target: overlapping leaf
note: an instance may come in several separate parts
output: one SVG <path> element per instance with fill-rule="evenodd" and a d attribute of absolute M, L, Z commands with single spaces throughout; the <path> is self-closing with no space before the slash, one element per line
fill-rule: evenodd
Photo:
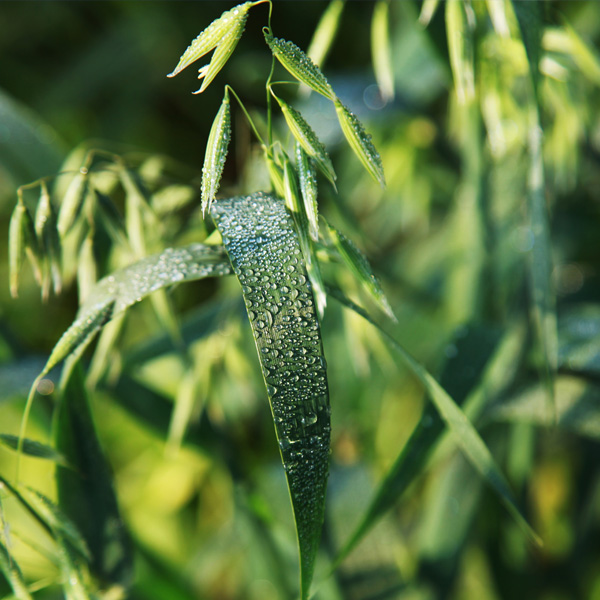
<path fill-rule="evenodd" d="M 209 52 L 216 48 L 215 52 L 210 63 L 199 70 L 199 78 L 205 78 L 197 93 L 201 92 L 208 86 L 224 65 L 235 48 L 243 32 L 247 18 L 248 11 L 256 2 L 246 2 L 225 12 L 205 29 L 200 34 L 190 45 L 182 55 L 177 66 L 167 77 L 174 77 L 188 66 Z"/>
<path fill-rule="evenodd" d="M 365 130 L 362 124 L 355 115 L 346 108 L 338 98 L 334 102 L 339 122 L 343 133 L 354 152 L 372 177 L 383 187 L 385 184 L 385 178 L 381 158 L 374 145 L 370 135 Z"/>
<path fill-rule="evenodd" d="M 65 466 L 69 466 L 66 458 L 52 447 L 35 440 L 25 439 L 19 445 L 19 440 L 18 436 L 7 434 L 0 434 L 0 445 L 13 450 L 18 450 L 20 445 L 20 450 L 23 454 L 31 457 L 49 460 Z"/>
<path fill-rule="evenodd" d="M 260 192 L 250 196 L 227 199 L 213 205 L 212 214 L 241 285 L 261 364 L 293 507 L 299 545 L 302 600 L 308 598 L 321 531 L 328 471 L 330 432 L 329 401 L 325 361 L 313 297 L 293 221 L 281 200 Z"/>
<path fill-rule="evenodd" d="M 314 241 L 318 241 L 319 237 L 316 172 L 312 162 L 303 149 L 300 143 L 296 141 L 296 164 L 300 188 L 305 210 L 309 225 L 309 234 Z"/>
<path fill-rule="evenodd" d="M 330 159 L 323 145 L 317 137 L 315 133 L 299 112 L 283 100 L 275 96 L 276 99 L 279 104 L 287 124 L 292 134 L 296 140 L 302 147 L 306 154 L 314 160 L 317 166 L 326 177 L 335 185 L 336 176 Z"/>
<path fill-rule="evenodd" d="M 270 29 L 266 28 L 262 31 L 264 31 L 265 38 L 273 54 L 286 69 L 299 81 L 329 99 L 333 101 L 336 97 L 331 86 L 321 71 L 304 52 L 293 43 L 273 36 Z"/>
<path fill-rule="evenodd" d="M 18 297 L 18 290 L 19 274 L 22 264 L 24 256 L 27 255 L 33 267 L 38 282 L 41 282 L 41 261 L 40 250 L 32 218 L 26 206 L 20 198 L 12 214 L 9 227 L 9 262 L 10 284 L 11 293 L 13 297 Z"/>

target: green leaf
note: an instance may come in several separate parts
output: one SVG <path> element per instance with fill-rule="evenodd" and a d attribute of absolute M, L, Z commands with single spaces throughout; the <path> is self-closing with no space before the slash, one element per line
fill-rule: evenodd
<path fill-rule="evenodd" d="M 199 34 L 182 55 L 177 66 L 167 77 L 174 77 L 185 68 L 212 50 L 217 47 L 210 64 L 200 69 L 200 78 L 205 77 L 199 92 L 204 90 L 224 65 L 234 49 L 243 32 L 248 11 L 255 3 L 247 2 L 226 11 Z"/>
<path fill-rule="evenodd" d="M 365 310 L 355 304 L 338 291 L 330 288 L 329 293 L 344 305 L 360 315 L 379 330 L 394 352 L 399 356 L 403 363 L 423 385 L 439 414 L 451 431 L 455 442 L 473 466 L 484 478 L 501 499 L 512 516 L 533 543 L 539 546 L 543 545 L 541 540 L 528 523 L 518 507 L 513 493 L 508 483 L 493 458 L 489 450 L 474 427 L 456 403 L 422 365 L 418 362 L 389 334 L 378 325 L 368 314 Z"/>
<path fill-rule="evenodd" d="M 311 41 L 307 51 L 307 54 L 316 65 L 322 65 L 327 55 L 339 26 L 340 19 L 344 6 L 344 0 L 331 0 L 327 8 L 323 13 L 315 30 Z"/>
<path fill-rule="evenodd" d="M 296 165 L 298 173 L 299 184 L 305 211 L 309 224 L 309 232 L 310 236 L 314 241 L 318 241 L 319 237 L 318 214 L 317 194 L 318 192 L 315 168 L 311 160 L 305 152 L 299 142 L 296 142 L 295 148 L 296 152 Z"/>
<path fill-rule="evenodd" d="M 202 202 L 202 211 L 204 215 L 209 210 L 218 190 L 224 167 L 231 135 L 230 105 L 228 92 L 226 88 L 222 103 L 212 125 L 207 144 L 202 174 L 201 192 Z"/>
<path fill-rule="evenodd" d="M 392 65 L 391 47 L 389 37 L 389 2 L 385 0 L 378 0 L 375 5 L 373 15 L 371 29 L 371 47 L 372 57 L 376 80 L 383 100 L 388 102 L 394 99 L 394 75 Z"/>
<path fill-rule="evenodd" d="M 329 99 L 333 101 L 336 97 L 331 86 L 321 71 L 304 52 L 293 43 L 273 36 L 270 28 L 263 28 L 265 39 L 273 54 L 286 69 L 291 74 L 299 81 Z"/>
<path fill-rule="evenodd" d="M 301 114 L 292 107 L 286 102 L 273 94 L 279 104 L 289 129 L 296 140 L 302 147 L 306 154 L 312 158 L 319 169 L 329 180 L 335 186 L 336 176 L 330 159 L 323 145 L 319 140 L 310 126 L 304 119 Z"/>
<path fill-rule="evenodd" d="M 200 244 L 193 244 L 183 248 L 169 248 L 162 252 L 143 259 L 100 280 L 90 292 L 87 301 L 80 309 L 76 320 L 63 335 L 54 348 L 42 374 L 49 372 L 54 366 L 76 351 L 83 351 L 94 335 L 105 323 L 154 291 L 185 281 L 191 281 L 208 277 L 225 275 L 231 272 L 227 259 L 222 248 Z"/>
<path fill-rule="evenodd" d="M 32 457 L 49 460 L 68 467 L 69 465 L 64 456 L 63 456 L 53 448 L 47 445 L 37 441 L 25 438 L 22 442 L 21 451 L 25 454 Z M 7 434 L 0 434 L 0 444 L 13 450 L 19 449 L 19 440 L 18 436 Z"/>
<path fill-rule="evenodd" d="M 79 364 L 75 363 L 72 368 L 66 369 L 62 383 L 62 400 L 59 407 L 55 425 L 55 443 L 58 448 L 78 470 L 66 469 L 59 466 L 56 472 L 57 489 L 60 507 L 73 522 L 81 533 L 91 554 L 90 568 L 92 572 L 104 582 L 127 587 L 132 577 L 133 561 L 131 542 L 124 526 L 113 487 L 110 469 L 97 438 L 85 389 L 83 372 Z M 71 557 L 66 555 L 66 567 L 73 570 Z"/>
<path fill-rule="evenodd" d="M 432 403 L 427 403 L 424 408 L 418 423 L 393 464 L 384 477 L 362 519 L 336 559 L 336 564 L 342 561 L 357 545 L 385 513 L 397 503 L 402 495 L 418 475 L 422 473 L 444 430 L 444 422 Z M 453 342 L 455 353 L 445 364 L 441 377 L 441 383 L 457 402 L 462 405 L 480 378 L 498 342 L 497 332 L 478 326 L 466 327 L 461 326 Z"/>
<path fill-rule="evenodd" d="M 255 340 L 270 403 L 294 512 L 299 545 L 302 600 L 308 598 L 323 521 L 330 446 L 330 413 L 326 369 L 319 326 L 312 293 L 293 221 L 281 200 L 261 192 L 248 196 L 223 200 L 213 206 L 212 213 L 241 286 Z"/>
<path fill-rule="evenodd" d="M 32 600 L 32 597 L 28 591 L 26 582 L 19 566 L 9 552 L 7 548 L 4 544 L 0 543 L 0 569 L 8 582 L 15 596 L 19 600 Z"/>
<path fill-rule="evenodd" d="M 446 22 L 449 54 L 454 79 L 456 94 L 460 104 L 467 104 L 473 102 L 475 98 L 474 50 L 472 24 L 467 18 L 466 10 L 472 11 L 471 7 L 460 0 L 446 0 Z"/>
<path fill-rule="evenodd" d="M 419 16 L 419 21 L 424 27 L 428 26 L 435 14 L 439 5 L 440 0 L 424 0 L 421 7 L 421 12 Z"/>
<path fill-rule="evenodd" d="M 370 135 L 366 131 L 356 116 L 352 113 L 337 99 L 334 102 L 339 122 L 343 132 L 350 146 L 368 172 L 382 187 L 385 186 L 385 178 L 381 158 L 374 146 Z"/>
<path fill-rule="evenodd" d="M 365 289 L 385 313 L 395 322 L 396 318 L 378 279 L 373 272 L 370 264 L 367 258 L 358 248 L 355 244 L 336 229 L 330 226 L 329 230 L 331 238 L 344 261 Z"/>
<path fill-rule="evenodd" d="M 541 56 L 542 24 L 542 14 L 543 4 L 536 2 L 523 2 L 512 0 L 512 5 L 519 25 L 529 64 L 529 69 L 534 90 L 534 93 L 537 98 L 539 77 L 540 76 L 539 65 Z"/>

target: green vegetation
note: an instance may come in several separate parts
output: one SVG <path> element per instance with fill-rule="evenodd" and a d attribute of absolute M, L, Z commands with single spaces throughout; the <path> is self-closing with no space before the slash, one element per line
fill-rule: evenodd
<path fill-rule="evenodd" d="M 0 32 L 7 81 L 0 93 L 0 197 L 7 239 L 0 368 L 0 598 L 34 599 L 345 599 L 600 598 L 598 480 L 600 314 L 596 243 L 598 224 L 596 163 L 599 155 L 600 14 L 592 2 L 469 1 L 281 3 L 259 0 L 225 8 L 222 3 L 42 3 L 35 14 L 8 3 Z M 190 96 L 190 67 L 200 60 L 200 88 Z M 27 45 L 15 34 L 28 31 Z"/>

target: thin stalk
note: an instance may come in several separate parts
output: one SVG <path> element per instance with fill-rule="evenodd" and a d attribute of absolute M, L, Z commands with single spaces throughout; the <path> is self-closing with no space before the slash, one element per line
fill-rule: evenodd
<path fill-rule="evenodd" d="M 261 145 L 264 147 L 265 143 L 262 137 L 258 131 L 256 127 L 247 110 L 239 97 L 229 85 L 225 85 L 226 89 L 234 96 L 240 106 L 246 117 L 251 128 Z"/>

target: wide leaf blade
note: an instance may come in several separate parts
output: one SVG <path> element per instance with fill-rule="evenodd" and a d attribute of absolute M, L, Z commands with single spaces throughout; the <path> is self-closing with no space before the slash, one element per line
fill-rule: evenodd
<path fill-rule="evenodd" d="M 300 555 L 301 599 L 308 597 L 322 527 L 329 458 L 330 432 L 330 411 L 325 362 L 315 304 L 293 220 L 280 199 L 261 193 L 223 200 L 213 206 L 212 215 L 221 234 L 235 272 L 241 284 L 250 322 L 254 335 L 273 416 L 282 459 L 288 483 L 296 525 Z"/>

